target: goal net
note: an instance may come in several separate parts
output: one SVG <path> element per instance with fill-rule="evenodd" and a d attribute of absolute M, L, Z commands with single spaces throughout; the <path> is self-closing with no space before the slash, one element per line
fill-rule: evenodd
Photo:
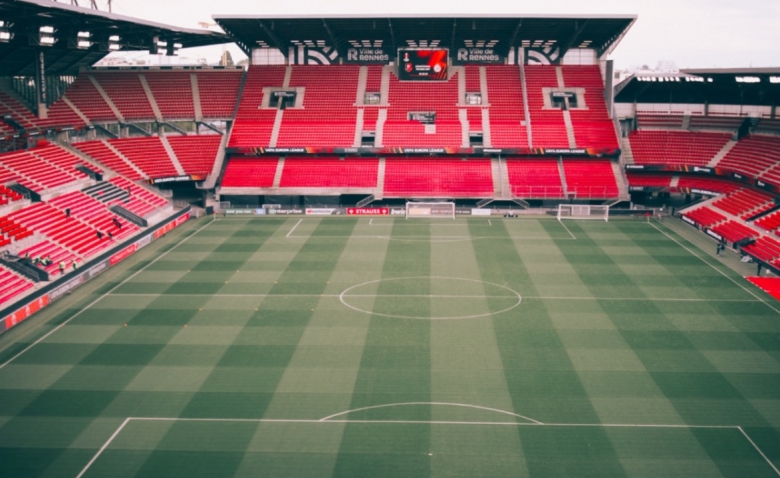
<path fill-rule="evenodd" d="M 406 202 L 406 218 L 442 218 L 455 219 L 455 204 L 451 202 Z"/>
<path fill-rule="evenodd" d="M 603 205 L 585 205 L 563 204 L 559 204 L 557 215 L 557 220 L 568 219 L 592 220 L 594 219 L 608 221 L 609 215 L 609 206 Z"/>

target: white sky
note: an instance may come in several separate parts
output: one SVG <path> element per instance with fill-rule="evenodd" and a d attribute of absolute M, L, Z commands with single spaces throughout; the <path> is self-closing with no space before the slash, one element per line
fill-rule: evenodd
<path fill-rule="evenodd" d="M 279 15 L 328 14 L 462 14 L 636 14 L 639 18 L 611 56 L 619 69 L 645 64 L 653 67 L 661 60 L 672 60 L 681 68 L 705 68 L 780 67 L 780 0 L 547 0 L 543 1 L 513 0 L 481 0 L 477 2 L 460 0 L 396 0 L 381 2 L 362 0 L 289 0 L 285 1 L 227 0 L 216 2 L 212 0 L 113 0 L 115 13 L 196 29 L 199 22 L 211 22 L 211 14 L 275 14 Z M 205 56 L 213 63 L 221 54 L 222 46 L 190 51 L 183 56 Z M 235 61 L 245 57 L 234 44 L 229 47 Z M 97 0 L 101 7 L 107 0 Z"/>

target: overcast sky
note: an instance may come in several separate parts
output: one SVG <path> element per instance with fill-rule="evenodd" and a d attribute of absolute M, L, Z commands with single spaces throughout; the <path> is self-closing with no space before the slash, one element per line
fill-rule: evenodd
<path fill-rule="evenodd" d="M 297 0 L 275 1 L 236 0 L 113 0 L 115 13 L 196 29 L 199 22 L 211 22 L 211 14 L 265 14 L 288 15 L 317 14 L 370 14 L 375 15 L 444 13 L 449 14 L 637 14 L 638 19 L 612 55 L 618 69 L 645 64 L 654 67 L 660 60 L 672 60 L 681 68 L 701 68 L 780 67 L 780 0 L 547 0 L 543 2 L 522 0 L 482 0 L 478 2 L 458 0 L 395 0 L 383 2 L 360 0 Z M 220 56 L 222 46 L 195 52 L 185 56 L 205 56 L 214 62 Z M 229 47 L 235 60 L 244 56 L 234 44 Z M 99 5 L 105 5 L 106 0 L 98 0 Z"/>

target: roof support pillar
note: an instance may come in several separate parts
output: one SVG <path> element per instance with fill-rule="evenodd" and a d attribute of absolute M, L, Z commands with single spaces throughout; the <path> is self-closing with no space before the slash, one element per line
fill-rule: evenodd
<path fill-rule="evenodd" d="M 45 60 L 43 50 L 38 50 L 35 54 L 35 79 L 36 101 L 36 107 L 39 119 L 47 119 L 47 104 L 48 96 L 45 71 Z"/>

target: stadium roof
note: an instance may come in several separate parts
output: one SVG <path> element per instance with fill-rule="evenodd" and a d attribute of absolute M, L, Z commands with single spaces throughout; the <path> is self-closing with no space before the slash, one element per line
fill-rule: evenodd
<path fill-rule="evenodd" d="M 615 102 L 624 103 L 655 103 L 753 105 L 764 106 L 780 105 L 780 67 L 774 68 L 718 69 L 687 69 L 675 74 L 642 72 L 631 76 L 616 86 Z"/>
<path fill-rule="evenodd" d="M 0 38 L 0 76 L 33 75 L 35 53 L 42 50 L 47 74 L 70 74 L 78 71 L 79 67 L 92 65 L 109 53 L 108 42 L 110 36 L 119 35 L 122 51 L 142 51 L 151 49 L 155 37 L 172 44 L 178 43 L 183 48 L 226 43 L 231 41 L 225 34 L 204 30 L 188 29 L 141 20 L 134 18 L 46 0 L 2 0 L 0 4 L 0 32 L 10 33 L 12 38 Z M 41 46 L 39 36 L 41 27 L 53 27 L 52 36 L 58 41 L 50 46 Z M 78 49 L 78 32 L 89 32 L 93 35 L 87 41 L 94 43 L 87 48 Z"/>
<path fill-rule="evenodd" d="M 461 47 L 468 41 L 494 42 L 496 51 L 506 56 L 510 47 L 559 45 L 562 55 L 571 48 L 586 47 L 595 49 L 600 55 L 611 52 L 636 20 L 636 15 L 565 16 L 545 15 L 506 16 L 502 15 L 447 15 L 337 16 L 293 16 L 213 15 L 214 19 L 250 57 L 252 49 L 259 47 L 277 48 L 286 53 L 288 47 L 306 44 L 306 39 L 313 45 L 335 46 L 341 57 L 344 49 L 369 41 L 374 45 L 392 46 L 392 50 L 401 47 L 415 46 L 408 43 L 425 41 L 427 45 L 452 48 Z"/>

